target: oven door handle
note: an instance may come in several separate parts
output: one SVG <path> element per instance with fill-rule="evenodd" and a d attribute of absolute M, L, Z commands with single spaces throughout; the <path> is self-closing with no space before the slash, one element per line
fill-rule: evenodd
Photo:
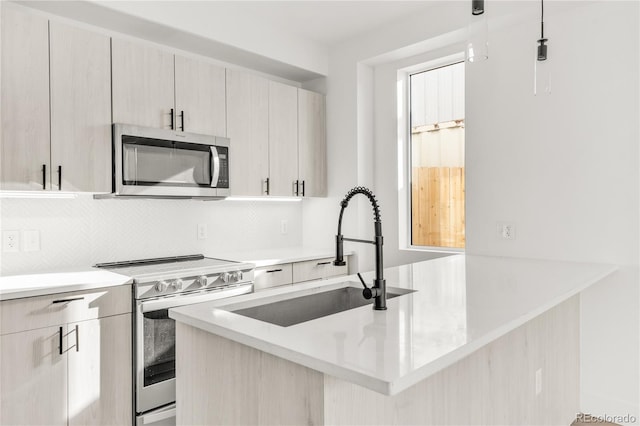
<path fill-rule="evenodd" d="M 163 420 L 165 420 L 176 417 L 176 410 L 175 406 L 171 408 L 157 413 L 146 414 L 142 416 L 142 424 L 150 424 L 159 423 Z"/>
<path fill-rule="evenodd" d="M 217 187 L 218 182 L 219 178 L 220 168 L 220 161 L 218 152 L 216 146 L 210 146 L 211 162 L 211 181 L 210 186 L 213 188 Z"/>
<path fill-rule="evenodd" d="M 229 288 L 225 288 L 217 291 L 211 291 L 199 292 L 195 294 L 170 297 L 164 297 L 140 302 L 141 309 L 143 313 L 148 312 L 166 309 L 192 304 L 216 300 L 243 294 L 250 293 L 254 290 L 252 283 L 247 283 L 241 285 Z"/>

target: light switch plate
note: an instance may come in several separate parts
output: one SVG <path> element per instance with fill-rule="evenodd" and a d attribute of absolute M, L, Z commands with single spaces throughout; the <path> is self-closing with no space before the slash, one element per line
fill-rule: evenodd
<path fill-rule="evenodd" d="M 197 239 L 199 240 L 203 240 L 208 238 L 208 229 L 207 224 L 198 224 L 197 227 Z"/>
<path fill-rule="evenodd" d="M 28 252 L 34 252 L 40 250 L 40 230 L 24 230 L 22 234 L 23 251 Z"/>

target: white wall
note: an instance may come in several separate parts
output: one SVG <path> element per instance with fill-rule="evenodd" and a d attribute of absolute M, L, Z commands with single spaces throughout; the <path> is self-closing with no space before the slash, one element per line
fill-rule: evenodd
<path fill-rule="evenodd" d="M 467 68 L 466 92 L 467 180 L 467 253 L 622 264 L 621 272 L 582 294 L 581 409 L 594 414 L 621 415 L 629 413 L 639 418 L 640 348 L 638 272 L 639 212 L 639 90 L 638 83 L 639 26 L 638 2 L 553 2 L 546 7 L 546 26 L 552 70 L 552 96 L 533 97 L 533 72 L 535 41 L 539 34 L 538 2 L 491 2 L 488 11 L 501 17 L 490 21 L 489 61 Z M 336 199 L 303 204 L 303 222 L 324 233 L 333 233 L 338 209 L 337 201 L 347 188 L 368 180 L 360 170 L 360 159 L 374 156 L 373 189 L 382 203 L 386 265 L 410 262 L 428 256 L 399 250 L 396 86 L 398 69 L 432 57 L 439 48 L 442 56 L 454 53 L 446 48 L 459 43 L 469 4 L 465 3 L 463 16 L 458 1 L 426 15 L 416 16 L 342 44 L 330 54 L 327 87 L 330 194 Z M 516 239 L 508 242 L 496 238 L 497 221 L 508 221 L 516 224 Z M 370 257 L 360 255 L 359 269 L 372 269 Z M 359 221 L 370 221 L 365 207 L 354 213 Z M 315 236 L 304 228 L 303 241 L 317 241 Z M 362 144 L 362 135 L 373 134 L 374 144 Z M 366 66 L 373 68 L 373 83 L 363 70 Z M 371 107 L 373 101 L 373 117 L 366 128 L 367 112 Z M 359 255 L 371 248 L 353 245 Z M 372 94 L 362 92 L 366 86 L 371 87 Z"/>
<path fill-rule="evenodd" d="M 490 33 L 490 61 L 467 68 L 467 245 L 469 253 L 623 264 L 623 271 L 584 293 L 582 299 L 582 409 L 593 414 L 632 414 L 639 418 L 639 295 L 638 289 L 639 143 L 639 10 L 637 2 L 608 2 L 550 14 L 544 22 L 549 39 L 552 91 L 550 96 L 532 96 L 534 46 L 537 23 L 531 20 Z M 497 221 L 510 221 L 516 224 L 516 240 L 506 242 L 496 238 Z"/>
<path fill-rule="evenodd" d="M 33 252 L 0 253 L 0 275 L 32 273 L 78 267 L 86 267 L 102 262 L 202 253 L 212 255 L 222 255 L 229 250 L 271 248 L 299 246 L 302 238 L 301 215 L 301 202 L 162 200 L 119 199 L 93 200 L 90 195 L 83 194 L 75 199 L 0 199 L 0 230 L 39 230 L 42 250 Z M 197 240 L 197 224 L 207 224 L 208 239 Z M 288 220 L 288 233 L 284 236 L 280 232 L 281 220 Z"/>

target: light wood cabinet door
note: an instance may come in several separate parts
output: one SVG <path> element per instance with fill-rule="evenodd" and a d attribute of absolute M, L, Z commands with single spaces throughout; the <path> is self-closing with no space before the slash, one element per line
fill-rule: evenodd
<path fill-rule="evenodd" d="M 298 125 L 297 88 L 276 82 L 269 81 L 269 163 L 270 195 L 281 196 L 289 196 L 296 195 L 294 183 L 298 180 Z"/>
<path fill-rule="evenodd" d="M 111 88 L 110 37 L 52 21 L 50 25 L 50 57 L 51 107 L 51 149 L 53 188 L 69 191 L 111 192 Z"/>
<path fill-rule="evenodd" d="M 67 425 L 67 357 L 65 353 L 60 354 L 60 327 L 49 327 L 29 331 L 4 335 L 0 337 L 0 425 Z M 65 331 L 63 327 L 63 349 L 66 343 Z"/>
<path fill-rule="evenodd" d="M 130 424 L 132 419 L 132 386 L 131 313 L 68 324 L 68 361 L 69 425 L 121 425 Z"/>
<path fill-rule="evenodd" d="M 175 55 L 175 102 L 178 119 L 176 124 L 179 129 L 187 132 L 205 134 L 217 136 L 226 136 L 226 111 L 225 69 L 205 62 Z"/>
<path fill-rule="evenodd" d="M 327 188 L 326 138 L 325 111 L 325 99 L 324 95 L 298 88 L 298 154 L 299 176 L 301 188 L 299 196 L 320 197 L 326 196 Z"/>
<path fill-rule="evenodd" d="M 171 128 L 171 109 L 175 108 L 174 101 L 174 55 L 158 49 L 124 40 L 112 38 L 112 86 L 113 122 L 158 128 Z M 175 114 L 173 124 L 176 125 Z"/>
<path fill-rule="evenodd" d="M 264 78 L 244 72 L 227 69 L 227 135 L 230 139 L 230 169 L 231 191 L 233 196 L 256 196 L 266 194 L 266 180 L 269 176 L 269 82 Z"/>
<path fill-rule="evenodd" d="M 292 284 L 292 264 L 290 263 L 285 264 L 273 265 L 255 268 L 254 273 L 254 291 L 258 291 L 269 288 L 283 285 Z"/>
<path fill-rule="evenodd" d="M 1 149 L 0 162 L 0 190 L 38 190 L 50 188 L 50 175 L 49 84 L 49 66 L 48 21 L 44 17 L 19 11 L 7 4 L 1 4 L 1 72 L 0 89 L 2 94 L 0 109 L 1 113 L 0 138 Z M 43 180 L 43 165 L 45 165 L 44 183 Z"/>
<path fill-rule="evenodd" d="M 348 271 L 348 265 L 338 266 L 333 265 L 334 258 L 324 258 L 322 259 L 318 259 L 294 263 L 292 274 L 294 283 L 319 279 L 324 279 L 337 276 L 347 275 Z M 348 263 L 348 256 L 345 256 L 345 259 Z"/>

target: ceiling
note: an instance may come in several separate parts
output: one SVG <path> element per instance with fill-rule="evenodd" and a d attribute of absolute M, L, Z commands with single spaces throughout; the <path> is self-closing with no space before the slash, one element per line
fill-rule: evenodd
<path fill-rule="evenodd" d="M 248 20 L 260 19 L 267 24 L 290 34 L 329 46 L 335 44 L 423 10 L 436 1 L 307 1 L 303 0 L 275 1 L 248 1 L 208 1 L 212 11 L 218 11 L 234 16 L 242 15 L 253 18 Z"/>
<path fill-rule="evenodd" d="M 327 75 L 328 52 L 340 43 L 376 29 L 386 27 L 404 18 L 421 13 L 440 4 L 452 4 L 455 0 L 443 1 L 427 0 L 369 1 L 292 0 L 284 1 L 260 0 L 199 0 L 122 0 L 12 0 L 23 5 L 89 24 L 213 58 L 291 80 L 303 82 Z"/>

